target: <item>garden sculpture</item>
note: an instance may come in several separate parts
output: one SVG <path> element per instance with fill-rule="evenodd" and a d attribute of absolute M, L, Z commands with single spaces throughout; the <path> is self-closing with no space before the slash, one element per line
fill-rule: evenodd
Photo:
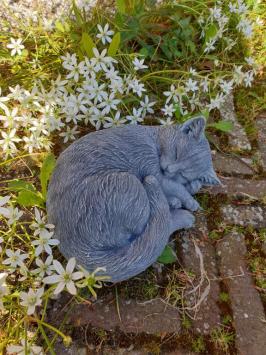
<path fill-rule="evenodd" d="M 112 282 L 125 280 L 142 272 L 157 260 L 167 244 L 170 236 L 176 230 L 193 227 L 194 219 L 193 212 L 199 209 L 199 203 L 192 197 L 203 186 L 219 184 L 220 182 L 213 169 L 210 147 L 204 133 L 206 120 L 202 117 L 196 117 L 180 125 L 160 126 L 128 125 L 89 133 L 71 144 L 59 157 L 49 184 L 47 203 L 49 221 L 55 225 L 55 237 L 60 240 L 60 250 L 66 258 L 75 257 L 78 264 L 90 272 L 99 267 L 106 267 L 106 273 Z"/>

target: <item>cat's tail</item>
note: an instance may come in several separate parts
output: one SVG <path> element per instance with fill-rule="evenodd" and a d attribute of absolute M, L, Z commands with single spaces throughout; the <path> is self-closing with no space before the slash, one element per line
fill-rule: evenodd
<path fill-rule="evenodd" d="M 150 217 L 146 226 L 142 234 L 133 239 L 129 244 L 119 248 L 115 248 L 104 251 L 97 250 L 90 253 L 85 261 L 82 257 L 84 269 L 92 270 L 98 267 L 106 267 L 106 275 L 110 276 L 110 281 L 117 282 L 130 278 L 143 271 L 156 261 L 161 254 L 164 248 L 167 243 L 171 233 L 171 216 L 168 203 L 164 194 L 157 180 L 154 176 L 147 176 L 144 180 L 143 184 L 150 202 Z"/>

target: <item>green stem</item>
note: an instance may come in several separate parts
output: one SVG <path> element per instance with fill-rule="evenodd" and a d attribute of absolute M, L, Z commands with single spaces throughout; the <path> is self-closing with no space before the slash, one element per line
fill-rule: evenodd
<path fill-rule="evenodd" d="M 39 323 L 38 325 L 43 337 L 46 342 L 48 348 L 51 354 L 52 355 L 56 355 L 56 354 L 53 349 L 53 347 L 46 334 L 43 328 L 42 324 Z"/>
<path fill-rule="evenodd" d="M 33 317 L 29 317 L 29 319 L 33 321 L 38 323 L 38 325 L 40 324 L 51 330 L 56 333 L 60 336 L 61 336 L 63 340 L 67 339 L 68 337 L 63 333 L 59 330 L 53 326 L 47 323 L 42 320 L 40 320 L 37 318 Z"/>

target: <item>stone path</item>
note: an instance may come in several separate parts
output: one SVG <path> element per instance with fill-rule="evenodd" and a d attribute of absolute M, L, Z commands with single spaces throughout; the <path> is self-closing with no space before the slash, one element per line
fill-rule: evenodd
<path fill-rule="evenodd" d="M 57 354 L 128 354 L 135 355 L 150 354 L 183 355 L 194 354 L 188 333 L 196 339 L 201 335 L 208 346 L 214 342 L 213 330 L 220 330 L 223 334 L 234 333 L 234 340 L 229 347 L 228 353 L 246 355 L 264 355 L 266 351 L 266 326 L 265 307 L 247 262 L 248 252 L 245 239 L 245 228 L 252 226 L 256 229 L 266 228 L 266 150 L 266 116 L 261 116 L 256 123 L 259 130 L 258 139 L 259 151 L 255 153 L 260 157 L 259 166 L 253 166 L 251 158 L 218 153 L 213 154 L 215 168 L 223 182 L 223 186 L 205 190 L 206 196 L 210 199 L 209 206 L 213 209 L 209 214 L 205 211 L 197 215 L 197 222 L 193 229 L 177 233 L 175 240 L 178 257 L 178 267 L 182 267 L 186 276 L 192 280 L 184 290 L 183 307 L 167 305 L 162 295 L 147 301 L 139 301 L 135 299 L 125 299 L 120 296 L 116 299 L 114 292 L 110 291 L 91 304 L 82 303 L 74 306 L 69 313 L 66 327 L 73 327 L 78 334 L 84 333 L 86 341 L 74 342 L 71 348 L 66 349 L 61 342 L 57 344 Z M 57 322 L 60 322 L 60 308 L 65 315 L 65 302 L 58 300 L 51 312 L 58 315 Z M 206 347 L 201 354 L 226 354 L 224 349 Z M 188 331 L 183 318 L 185 312 L 191 323 Z M 261 245 L 260 255 L 266 255 L 266 240 Z M 92 330 L 98 334 L 97 342 L 88 336 Z M 220 234 L 216 240 L 210 236 L 214 229 Z M 166 274 L 171 273 L 171 269 L 166 268 Z M 138 337 L 148 337 L 144 342 Z M 119 331 L 119 339 L 114 335 Z M 214 215 L 219 217 L 216 222 Z M 158 345 L 154 349 L 154 342 Z M 170 342 L 175 339 L 174 345 Z M 217 340 L 221 342 L 222 336 Z M 212 199 L 216 200 L 214 205 Z"/>

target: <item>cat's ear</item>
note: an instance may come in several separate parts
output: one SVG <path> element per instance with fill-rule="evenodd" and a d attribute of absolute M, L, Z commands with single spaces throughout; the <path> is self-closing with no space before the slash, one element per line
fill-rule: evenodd
<path fill-rule="evenodd" d="M 214 170 L 212 169 L 210 170 L 209 170 L 205 176 L 200 179 L 203 183 L 205 185 L 211 186 L 214 185 L 221 185 L 221 182 L 217 176 Z"/>
<path fill-rule="evenodd" d="M 191 137 L 195 138 L 196 140 L 200 140 L 204 135 L 204 133 L 206 122 L 205 118 L 202 116 L 198 116 L 200 117 L 192 118 L 190 119 L 183 124 L 181 126 L 181 131 Z"/>

